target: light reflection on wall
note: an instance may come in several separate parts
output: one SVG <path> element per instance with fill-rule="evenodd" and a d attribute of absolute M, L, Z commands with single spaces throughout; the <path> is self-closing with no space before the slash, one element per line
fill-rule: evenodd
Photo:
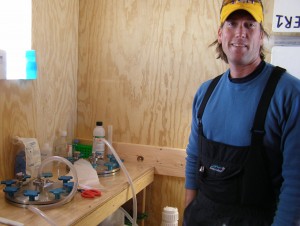
<path fill-rule="evenodd" d="M 32 7 L 32 0 L 0 0 L 0 68 L 0 78 L 9 79 L 26 79 L 26 51 L 31 49 L 31 45 Z"/>

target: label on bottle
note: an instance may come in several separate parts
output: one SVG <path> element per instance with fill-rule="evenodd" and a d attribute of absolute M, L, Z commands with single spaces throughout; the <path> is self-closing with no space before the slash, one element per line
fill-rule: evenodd
<path fill-rule="evenodd" d="M 104 156 L 105 147 L 105 143 L 100 139 L 105 137 L 103 136 L 94 136 L 93 141 L 93 152 L 98 153 L 96 154 Z"/>

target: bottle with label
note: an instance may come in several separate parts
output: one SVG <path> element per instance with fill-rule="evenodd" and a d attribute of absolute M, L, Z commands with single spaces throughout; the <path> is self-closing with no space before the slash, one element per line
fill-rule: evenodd
<path fill-rule="evenodd" d="M 51 145 L 50 147 L 49 143 L 45 143 L 41 149 L 41 161 L 42 161 L 49 157 L 53 155 Z M 51 163 L 47 163 L 43 169 L 44 172 L 52 172 L 52 170 L 53 164 Z"/>
<path fill-rule="evenodd" d="M 72 146 L 71 142 L 68 142 L 67 131 L 60 131 L 60 135 L 59 136 L 54 143 L 54 155 L 63 157 L 67 158 L 68 157 L 72 157 Z"/>
<path fill-rule="evenodd" d="M 96 122 L 96 126 L 93 131 L 93 143 L 92 152 L 96 154 L 96 155 L 100 155 L 104 157 L 105 148 L 105 144 L 101 139 L 101 138 L 105 138 L 105 131 L 103 127 L 103 123 L 101 121 L 97 121 L 99 122 Z"/>

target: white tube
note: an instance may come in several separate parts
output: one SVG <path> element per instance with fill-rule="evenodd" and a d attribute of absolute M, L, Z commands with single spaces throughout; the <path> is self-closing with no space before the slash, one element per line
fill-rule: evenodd
<path fill-rule="evenodd" d="M 57 226 L 57 224 L 43 212 L 41 210 L 34 206 L 30 205 L 27 208 L 33 212 L 34 213 L 40 216 L 45 220 L 51 225 L 53 226 Z"/>
<path fill-rule="evenodd" d="M 6 218 L 0 217 L 0 223 L 7 224 L 5 225 L 18 226 L 24 226 L 24 224 L 16 221 L 11 220 Z"/>
<path fill-rule="evenodd" d="M 45 209 L 46 209 L 60 206 L 68 202 L 73 198 L 77 191 L 78 185 L 78 179 L 76 170 L 72 163 L 66 159 L 58 156 L 51 156 L 43 161 L 40 166 L 38 172 L 38 176 L 42 177 L 42 171 L 44 166 L 53 161 L 56 161 L 64 163 L 69 167 L 72 173 L 74 181 L 74 185 L 72 190 L 68 195 L 68 196 L 63 199 L 61 199 L 61 201 L 51 204 L 43 205 L 39 206 L 29 205 L 27 208 L 33 212 L 39 215 L 49 223 L 54 226 L 58 225 L 52 220 L 43 212 L 38 208 Z"/>
<path fill-rule="evenodd" d="M 132 223 L 133 221 L 133 219 L 130 215 L 124 208 L 120 207 L 119 208 L 125 215 L 128 220 Z"/>
<path fill-rule="evenodd" d="M 108 127 L 107 132 L 108 130 L 107 135 L 107 140 L 112 146 L 113 132 L 113 126 L 112 125 L 108 125 Z M 107 154 L 112 154 L 112 152 L 109 148 L 107 151 Z"/>
<path fill-rule="evenodd" d="M 136 194 L 132 180 L 126 168 L 119 157 L 112 145 L 104 138 L 101 138 L 102 141 L 109 147 L 117 161 L 121 168 L 125 174 L 127 178 L 130 185 L 132 191 L 133 201 L 133 218 L 131 222 L 132 224 L 132 226 L 137 226 L 137 222 L 136 224 L 137 218 L 137 205 Z"/>

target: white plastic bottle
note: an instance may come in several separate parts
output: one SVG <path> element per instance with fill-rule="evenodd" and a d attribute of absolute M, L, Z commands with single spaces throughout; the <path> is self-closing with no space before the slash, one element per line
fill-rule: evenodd
<path fill-rule="evenodd" d="M 54 143 L 54 155 L 64 157 L 68 157 L 69 148 L 67 136 L 67 131 L 63 130 L 62 132 L 61 130 L 59 136 Z"/>
<path fill-rule="evenodd" d="M 164 207 L 162 214 L 162 221 L 161 226 L 178 226 L 178 219 L 179 221 L 178 213 L 178 209 L 175 207 L 170 207 L 166 206 L 168 207 Z"/>
<path fill-rule="evenodd" d="M 101 142 L 101 138 L 105 138 L 105 131 L 102 125 L 104 124 L 100 121 L 97 121 L 96 124 L 96 126 L 93 131 L 93 143 L 92 152 L 96 154 L 97 155 L 102 155 L 104 157 L 105 148 L 105 144 L 102 140 Z"/>
<path fill-rule="evenodd" d="M 42 146 L 41 151 L 41 161 L 45 160 L 47 158 L 52 156 L 53 155 L 51 145 L 50 147 L 49 143 L 46 143 Z M 43 169 L 44 172 L 52 172 L 53 167 L 52 163 L 48 163 Z"/>

